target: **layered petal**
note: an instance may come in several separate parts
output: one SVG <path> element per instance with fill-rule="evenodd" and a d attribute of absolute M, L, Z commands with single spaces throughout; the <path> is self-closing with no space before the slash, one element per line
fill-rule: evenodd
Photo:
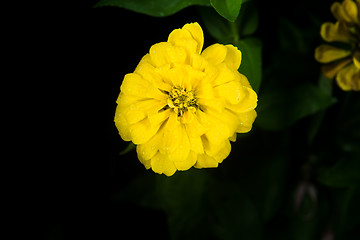
<path fill-rule="evenodd" d="M 334 23 L 327 22 L 323 24 L 322 24 L 320 32 L 321 36 L 325 41 L 330 42 L 334 42 L 336 41 L 341 42 L 350 43 L 354 42 L 354 38 L 350 33 L 345 23 L 339 21 L 334 24 Z"/>
<path fill-rule="evenodd" d="M 321 67 L 321 70 L 324 76 L 330 79 L 334 78 L 337 73 L 343 68 L 351 62 L 351 59 L 346 59 L 332 63 L 326 64 Z"/>
<path fill-rule="evenodd" d="M 177 170 L 173 161 L 169 160 L 169 156 L 165 154 L 161 154 L 159 151 L 151 160 L 150 164 L 153 171 L 160 174 L 165 174 L 166 176 L 170 176 L 174 174 L 176 171 Z"/>
<path fill-rule="evenodd" d="M 328 63 L 338 59 L 341 59 L 350 55 L 351 53 L 351 51 L 346 50 L 337 48 L 329 45 L 324 45 L 321 45 L 315 49 L 315 59 L 320 62 L 323 63 Z"/>
<path fill-rule="evenodd" d="M 339 72 L 336 77 L 336 80 L 340 88 L 345 91 L 353 90 L 358 91 L 360 90 L 360 70 L 357 68 L 352 64 L 344 68 L 340 71 Z"/>
<path fill-rule="evenodd" d="M 353 63 L 357 69 L 360 69 L 360 51 L 359 51 L 355 53 L 354 52 L 353 59 Z"/>
<path fill-rule="evenodd" d="M 181 29 L 176 29 L 171 32 L 168 38 L 168 42 L 176 46 L 178 46 L 186 49 L 190 52 L 194 52 L 195 53 L 200 54 L 203 44 L 203 33 L 201 28 L 198 23 L 190 23 L 192 24 L 187 24 Z"/>

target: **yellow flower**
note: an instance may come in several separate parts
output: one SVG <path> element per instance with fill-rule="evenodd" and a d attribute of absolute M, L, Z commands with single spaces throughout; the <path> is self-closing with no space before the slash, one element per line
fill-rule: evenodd
<path fill-rule="evenodd" d="M 198 23 L 192 23 L 171 31 L 167 42 L 163 42 L 153 45 L 148 53 L 141 60 L 134 72 L 125 75 L 117 102 L 115 117 L 115 123 L 121 137 L 126 141 L 131 141 L 137 145 L 137 156 L 146 169 L 152 168 L 154 172 L 170 176 L 174 174 L 176 170 L 187 170 L 193 166 L 197 168 L 217 167 L 230 153 L 231 147 L 229 140 L 236 141 L 236 133 L 244 133 L 250 131 L 256 116 L 257 95 L 251 87 L 246 77 L 237 71 L 241 61 L 241 53 L 236 47 L 229 45 L 214 44 L 201 52 L 203 45 L 203 32 Z"/>
<path fill-rule="evenodd" d="M 322 71 L 325 77 L 332 79 L 336 76 L 336 80 L 340 88 L 345 91 L 353 90 L 358 91 L 360 90 L 360 0 L 344 0 L 342 3 L 336 2 L 332 4 L 331 11 L 337 20 L 336 24 L 328 22 L 324 23 L 321 27 L 320 33 L 323 39 L 328 42 L 341 42 L 346 44 L 350 47 L 348 49 L 344 49 L 324 44 L 316 48 L 315 53 L 316 60 L 326 65 L 322 65 Z"/>

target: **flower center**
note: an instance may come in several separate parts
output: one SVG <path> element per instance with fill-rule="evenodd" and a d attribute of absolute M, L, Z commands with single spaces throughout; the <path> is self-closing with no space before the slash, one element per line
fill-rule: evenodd
<path fill-rule="evenodd" d="M 177 113 L 178 117 L 180 117 L 185 113 L 183 112 L 188 111 L 195 112 L 198 107 L 197 100 L 193 92 L 194 91 L 188 91 L 184 88 L 180 87 L 173 87 L 171 91 L 169 92 L 168 105 L 171 108 Z"/>

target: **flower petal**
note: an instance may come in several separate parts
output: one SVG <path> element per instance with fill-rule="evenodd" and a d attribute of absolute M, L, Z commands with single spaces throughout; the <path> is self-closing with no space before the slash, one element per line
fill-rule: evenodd
<path fill-rule="evenodd" d="M 197 46 L 196 53 L 200 54 L 201 51 L 203 46 L 204 40 L 203 32 L 201 27 L 200 26 L 196 21 L 195 23 L 185 24 L 183 28 L 184 29 L 188 30 L 191 34 L 194 40 L 195 39 L 197 43 Z"/>
<path fill-rule="evenodd" d="M 199 154 L 203 154 L 204 153 L 204 149 L 202 141 L 200 136 L 196 137 L 189 137 L 190 145 L 190 147 L 191 151 L 192 151 Z"/>
<path fill-rule="evenodd" d="M 192 23 L 194 24 L 187 24 L 181 29 L 176 29 L 171 32 L 168 38 L 168 42 L 176 46 L 182 47 L 189 50 L 189 52 L 192 52 L 200 54 L 202 48 L 203 42 L 203 35 L 201 27 L 196 23 Z"/>
<path fill-rule="evenodd" d="M 171 112 L 168 119 L 166 123 L 163 127 L 164 127 L 164 130 L 163 139 L 159 147 L 159 151 L 163 154 L 168 154 L 176 150 L 176 148 L 180 145 L 182 138 L 183 132 L 183 128 L 182 124 L 178 121 L 177 116 L 174 112 Z"/>
<path fill-rule="evenodd" d="M 250 131 L 252 127 L 252 125 L 254 121 L 257 116 L 257 114 L 255 110 L 251 110 L 251 111 L 239 114 L 238 113 L 239 123 L 238 127 L 236 130 L 237 133 L 246 133 Z"/>
<path fill-rule="evenodd" d="M 168 155 L 158 152 L 151 160 L 151 166 L 153 171 L 160 174 L 164 173 L 166 176 L 170 176 L 174 174 L 176 171 L 177 170 L 173 162 L 174 161 L 170 161 Z"/>
<path fill-rule="evenodd" d="M 141 144 L 145 143 L 152 137 L 157 133 L 162 123 L 154 124 L 151 123 L 148 118 L 145 118 L 145 119 L 129 126 L 129 130 L 131 135 L 131 140 L 132 140 L 134 144 Z"/>
<path fill-rule="evenodd" d="M 321 28 L 320 33 L 323 39 L 328 42 L 332 42 L 336 41 L 348 43 L 350 43 L 355 40 L 354 39 L 349 32 L 347 27 L 345 23 L 343 22 L 339 22 L 339 21 L 334 24 L 334 23 L 327 22 L 322 24 Z"/>
<path fill-rule="evenodd" d="M 188 162 L 192 159 L 188 159 L 188 156 L 190 152 L 190 144 L 189 139 L 185 130 L 183 126 L 182 125 L 179 132 L 179 136 L 180 140 L 178 144 L 175 148 L 175 150 L 168 153 L 169 159 L 174 162 L 175 165 L 178 170 L 186 170 L 192 166 L 195 162 L 194 161 L 190 167 Z"/>
<path fill-rule="evenodd" d="M 350 0 L 344 0 L 342 4 L 344 9 L 345 14 L 347 15 L 350 20 L 349 22 L 354 23 L 360 24 L 359 23 L 358 12 L 358 8 L 356 3 L 354 1 Z"/>
<path fill-rule="evenodd" d="M 184 48 L 175 46 L 167 42 L 163 42 L 156 44 L 151 47 L 149 53 L 151 59 L 151 63 L 155 65 L 156 67 L 160 67 L 169 63 L 175 63 L 182 64 L 186 62 L 187 60 L 187 54 Z"/>
<path fill-rule="evenodd" d="M 331 79 L 335 77 L 335 76 L 340 70 L 351 62 L 351 59 L 346 59 L 332 63 L 329 63 L 322 66 L 321 65 L 321 70 L 323 74 L 326 78 Z"/>
<path fill-rule="evenodd" d="M 231 69 L 237 71 L 241 63 L 242 55 L 239 49 L 236 47 L 232 45 L 226 45 L 227 51 L 227 53 L 226 57 L 224 61 L 227 66 Z"/>
<path fill-rule="evenodd" d="M 191 167 L 195 165 L 197 158 L 198 154 L 191 151 L 190 151 L 188 155 L 185 159 L 177 160 L 179 161 L 174 161 L 174 164 L 177 169 L 183 171 L 190 169 Z"/>
<path fill-rule="evenodd" d="M 197 161 L 194 167 L 199 168 L 216 168 L 218 165 L 218 161 L 217 161 L 213 158 L 205 154 L 199 154 L 197 158 Z"/>
<path fill-rule="evenodd" d="M 126 141 L 130 141 L 131 139 L 131 135 L 129 129 L 130 124 L 129 124 L 124 115 L 122 111 L 121 107 L 118 106 L 116 109 L 114 121 L 117 128 L 122 139 Z"/>
<path fill-rule="evenodd" d="M 162 140 L 162 137 L 164 133 L 164 128 L 160 128 L 158 132 L 148 141 L 145 143 L 137 145 L 137 149 L 136 147 L 138 157 L 144 160 L 149 160 L 158 152 L 160 144 Z"/>
<path fill-rule="evenodd" d="M 190 113 L 194 115 L 193 119 L 190 123 L 186 124 L 185 123 L 186 130 L 190 138 L 193 137 L 198 137 L 202 135 L 206 132 L 207 128 L 200 123 L 198 119 L 197 114 L 197 113 L 202 110 L 198 110 L 196 114 L 192 113 Z"/>
<path fill-rule="evenodd" d="M 138 122 L 142 120 L 148 116 L 151 115 L 157 114 L 167 103 L 165 100 L 161 101 L 153 99 L 149 99 L 141 101 L 134 102 L 136 103 L 130 105 L 129 107 L 124 110 L 125 117 L 129 123 L 129 124 L 133 124 Z"/>
<path fill-rule="evenodd" d="M 221 44 L 213 44 L 205 49 L 202 53 L 201 56 L 203 57 L 209 62 L 215 65 L 217 65 L 221 63 L 225 60 L 227 53 L 227 47 Z"/>
<path fill-rule="evenodd" d="M 239 97 L 238 102 L 235 102 L 235 104 L 228 105 L 227 107 L 233 111 L 237 113 L 242 113 L 247 112 L 256 108 L 258 99 L 257 100 L 257 95 L 255 91 L 251 88 L 243 86 L 242 85 L 242 89 L 241 94 L 243 95 Z"/>
<path fill-rule="evenodd" d="M 141 61 L 137 67 L 134 72 L 141 76 L 142 78 L 152 83 L 155 88 L 167 91 L 171 91 L 171 85 L 163 80 L 163 79 L 160 73 L 159 74 L 159 69 L 154 67 L 148 60 L 150 57 L 148 53 Z"/>
<path fill-rule="evenodd" d="M 239 81 L 230 81 L 230 82 L 217 86 L 214 88 L 217 97 L 225 98 L 228 103 L 232 104 L 236 104 L 240 102 L 245 96 L 246 95 L 245 90 Z"/>
<path fill-rule="evenodd" d="M 145 167 L 147 169 L 151 168 L 151 158 L 147 159 L 143 157 L 145 156 L 141 154 L 139 154 L 140 152 L 139 150 L 140 146 L 143 146 L 141 145 L 137 145 L 136 152 L 137 150 L 137 155 L 139 160 Z M 157 152 L 153 153 L 156 154 L 156 153 Z"/>
<path fill-rule="evenodd" d="M 236 79 L 236 72 L 234 75 L 234 71 L 232 71 L 223 63 L 217 66 L 218 75 L 214 78 L 214 79 L 212 83 L 213 85 L 213 87 L 223 84 L 227 83 Z"/>
<path fill-rule="evenodd" d="M 336 19 L 339 21 L 348 22 L 352 21 L 351 20 L 345 12 L 344 9 L 344 5 L 339 2 L 334 2 L 331 6 L 331 11 Z"/>
<path fill-rule="evenodd" d="M 356 68 L 360 69 L 360 53 L 359 51 L 355 53 L 353 57 L 353 62 Z"/>
<path fill-rule="evenodd" d="M 231 145 L 229 140 L 228 139 L 224 141 L 224 147 L 219 150 L 221 151 L 217 151 L 219 152 L 214 156 L 214 159 L 220 163 L 222 163 L 223 160 L 228 157 L 231 151 Z"/>
<path fill-rule="evenodd" d="M 345 91 L 353 90 L 358 91 L 360 90 L 360 70 L 356 68 L 353 64 L 351 64 L 344 68 L 340 71 L 339 72 L 336 77 L 336 80 L 340 88 Z"/>
<path fill-rule="evenodd" d="M 351 51 L 341 49 L 328 45 L 321 45 L 315 49 L 315 59 L 320 62 L 323 63 L 328 63 L 338 59 L 340 59 L 350 55 L 351 53 Z"/>

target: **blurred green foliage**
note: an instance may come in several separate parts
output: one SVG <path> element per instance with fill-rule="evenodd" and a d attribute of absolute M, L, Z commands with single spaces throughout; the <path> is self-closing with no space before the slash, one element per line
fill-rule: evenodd
<path fill-rule="evenodd" d="M 196 7 L 204 30 L 213 38 L 213 42 L 236 45 L 242 51 L 242 61 L 239 71 L 247 76 L 259 98 L 257 110 L 258 115 L 251 133 L 239 135 L 237 142 L 233 143 L 230 156 L 216 169 L 191 169 L 168 177 L 144 170 L 132 178 L 127 185 L 113 196 L 112 201 L 118 204 L 133 204 L 150 209 L 159 209 L 166 214 L 168 231 L 171 239 L 274 239 L 278 240 L 347 239 L 360 239 L 357 229 L 360 223 L 360 92 L 342 92 L 332 80 L 327 79 L 320 74 L 320 66 L 313 57 L 315 47 L 321 43 L 319 31 L 322 22 L 329 21 L 331 2 L 324 0 L 314 2 L 309 0 L 293 3 L 285 9 L 282 1 L 190 0 L 102 0 L 95 6 L 116 6 L 158 17 L 171 15 L 189 6 Z M 128 152 L 133 146 L 121 152 L 135 161 L 136 155 Z"/>

